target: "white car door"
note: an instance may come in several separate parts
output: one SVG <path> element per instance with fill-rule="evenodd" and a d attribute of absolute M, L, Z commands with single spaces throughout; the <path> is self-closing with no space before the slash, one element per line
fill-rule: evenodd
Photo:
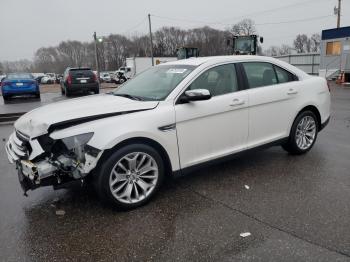
<path fill-rule="evenodd" d="M 237 80 L 237 75 L 234 64 L 226 64 L 213 67 L 204 72 L 191 83 L 186 90 L 201 89 L 208 89 L 212 95 L 211 99 L 202 101 L 198 101 L 175 105 L 176 119 L 176 126 L 181 167 L 184 168 L 233 153 L 245 149 L 248 135 L 248 90 L 241 90 Z"/>
<path fill-rule="evenodd" d="M 249 129 L 248 148 L 254 147 L 287 137 L 289 134 L 290 125 L 296 112 L 296 100 L 298 97 L 300 82 L 296 81 L 296 76 L 285 70 L 275 65 L 264 62 L 248 62 L 242 63 L 247 79 L 249 87 Z"/>

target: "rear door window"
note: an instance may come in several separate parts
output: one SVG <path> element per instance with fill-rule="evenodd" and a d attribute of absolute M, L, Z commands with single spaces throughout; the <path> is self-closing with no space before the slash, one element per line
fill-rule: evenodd
<path fill-rule="evenodd" d="M 242 64 L 246 74 L 249 86 L 249 88 L 254 88 L 272 85 L 277 84 L 278 82 L 276 74 L 272 64 L 264 62 L 247 62 Z"/>

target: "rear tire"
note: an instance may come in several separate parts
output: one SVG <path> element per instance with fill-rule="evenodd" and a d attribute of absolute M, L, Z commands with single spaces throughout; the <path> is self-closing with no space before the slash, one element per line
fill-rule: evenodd
<path fill-rule="evenodd" d="M 71 95 L 71 93 L 66 87 L 64 92 L 66 97 L 70 97 Z"/>
<path fill-rule="evenodd" d="M 36 93 L 35 96 L 36 98 L 40 100 L 41 98 L 41 97 L 40 93 Z"/>
<path fill-rule="evenodd" d="M 108 157 L 100 166 L 96 171 L 94 184 L 98 194 L 103 201 L 108 203 L 119 209 L 126 210 L 135 208 L 145 204 L 156 194 L 163 180 L 165 170 L 162 158 L 158 152 L 153 148 L 144 144 L 130 144 L 117 150 Z"/>
<path fill-rule="evenodd" d="M 3 95 L 3 99 L 5 104 L 9 102 L 10 100 L 10 96 L 7 96 Z"/>
<path fill-rule="evenodd" d="M 282 145 L 283 149 L 291 154 L 296 155 L 300 155 L 305 153 L 309 151 L 313 146 L 317 138 L 319 124 L 316 115 L 311 111 L 302 111 L 296 118 L 293 123 L 288 140 L 285 144 Z"/>
<path fill-rule="evenodd" d="M 99 88 L 98 90 L 97 88 L 94 92 L 95 94 L 99 94 L 100 92 Z"/>

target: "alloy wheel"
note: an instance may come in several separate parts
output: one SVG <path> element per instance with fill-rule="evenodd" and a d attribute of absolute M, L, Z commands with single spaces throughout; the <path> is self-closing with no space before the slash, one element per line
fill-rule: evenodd
<path fill-rule="evenodd" d="M 156 186 L 159 174 L 159 168 L 154 158 L 148 154 L 143 152 L 133 152 L 122 157 L 114 166 L 111 171 L 109 179 L 109 185 L 112 195 L 119 201 L 127 204 L 140 202 L 141 201 L 149 196 Z"/>
<path fill-rule="evenodd" d="M 295 135 L 296 143 L 296 144 L 300 149 L 305 150 L 312 146 L 313 143 L 315 139 L 316 135 L 317 128 L 316 127 L 316 123 L 313 117 L 309 116 L 304 116 L 300 121 L 297 126 Z"/>

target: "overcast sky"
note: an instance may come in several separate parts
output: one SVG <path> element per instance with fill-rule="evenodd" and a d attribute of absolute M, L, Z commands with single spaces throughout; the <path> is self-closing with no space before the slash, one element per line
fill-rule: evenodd
<path fill-rule="evenodd" d="M 121 1 L 115 0 L 1 0 L 0 7 L 1 12 L 0 19 L 0 60 L 14 60 L 23 58 L 32 59 L 35 50 L 43 46 L 54 46 L 63 40 L 70 40 L 91 41 L 94 30 L 100 35 L 108 35 L 112 33 L 123 33 L 127 35 L 148 32 L 147 14 L 150 13 L 161 17 L 152 17 L 152 26 L 154 30 L 163 26 L 176 26 L 188 29 L 201 26 L 206 24 L 218 29 L 223 29 L 243 18 L 251 18 L 256 22 L 259 35 L 264 36 L 263 48 L 267 48 L 271 45 L 291 44 L 295 35 L 299 33 L 311 34 L 326 29 L 336 27 L 336 18 L 333 14 L 333 9 L 338 0 L 291 0 L 287 1 L 275 0 L 217 0 L 213 1 L 197 0 L 178 0 L 174 1 L 160 0 L 125 0 Z M 342 26 L 350 26 L 350 0 L 342 0 Z M 289 23 L 275 24 L 280 22 L 287 22 Z M 291 23 L 296 20 L 304 20 Z"/>

